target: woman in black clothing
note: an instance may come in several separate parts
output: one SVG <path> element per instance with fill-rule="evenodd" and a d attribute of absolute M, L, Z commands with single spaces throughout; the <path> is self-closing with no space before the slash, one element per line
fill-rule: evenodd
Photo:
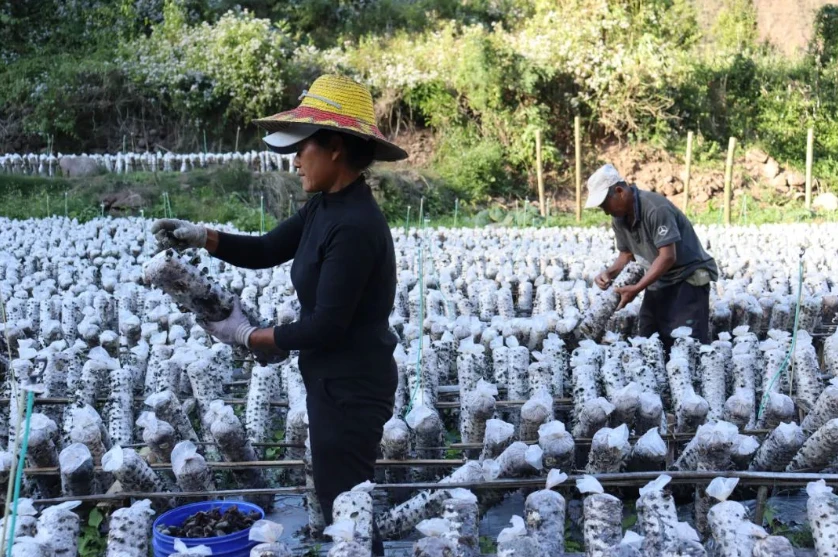
<path fill-rule="evenodd" d="M 273 133 L 264 139 L 271 149 L 281 153 L 297 152 L 294 162 L 305 191 L 314 195 L 298 213 L 261 237 L 228 234 L 171 219 L 157 220 L 152 229 L 162 244 L 180 247 L 203 247 L 220 260 L 245 268 L 268 268 L 294 259 L 290 275 L 302 308 L 299 321 L 263 330 L 252 326 L 237 305 L 225 321 L 203 324 L 209 333 L 225 343 L 240 344 L 257 353 L 268 356 L 299 349 L 299 365 L 307 390 L 307 403 L 315 489 L 327 522 L 331 522 L 332 503 L 337 495 L 374 476 L 374 465 L 385 422 L 392 416 L 397 377 L 393 354 L 397 340 L 389 331 L 388 320 L 395 297 L 396 265 L 392 237 L 387 223 L 364 180 L 363 171 L 375 160 L 398 160 L 408 156 L 402 149 L 386 141 L 375 126 L 371 95 L 364 87 L 345 78 L 323 75 L 304 94 L 299 108 L 256 122 Z M 373 553 L 384 554 L 380 540 Z"/>

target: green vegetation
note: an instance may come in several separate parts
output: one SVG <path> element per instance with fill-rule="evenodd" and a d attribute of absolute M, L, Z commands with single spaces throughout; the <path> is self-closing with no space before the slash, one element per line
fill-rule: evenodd
<path fill-rule="evenodd" d="M 301 91 L 323 72 L 340 72 L 362 80 L 374 90 L 378 118 L 385 132 L 424 131 L 433 139 L 423 176 L 431 215 L 451 213 L 453 196 L 461 198 L 464 214 L 489 205 L 497 198 L 523 198 L 534 190 L 534 132 L 543 129 L 544 161 L 549 182 L 568 189 L 572 172 L 573 116 L 583 117 L 587 153 L 605 139 L 645 142 L 682 153 L 687 129 L 697 132 L 695 164 L 721 164 L 729 135 L 736 136 L 742 145 L 760 145 L 785 166 L 802 167 L 807 126 L 815 127 L 815 174 L 828 190 L 838 175 L 838 7 L 825 5 L 815 16 L 814 37 L 806 54 L 791 60 L 758 43 L 755 12 L 750 0 L 727 0 L 708 29 L 698 27 L 694 0 L 600 1 L 498 0 L 333 1 L 321 0 L 115 0 L 47 0 L 27 3 L 0 1 L 0 151 L 43 151 L 51 137 L 57 150 L 67 152 L 123 149 L 226 150 L 258 147 L 260 139 L 251 119 L 294 106 Z M 252 199 L 234 197 L 219 217 L 253 225 Z M 388 218 L 397 221 L 406 205 L 416 205 L 395 187 L 386 191 Z M 190 211 L 205 198 L 174 199 L 175 211 Z"/>
<path fill-rule="evenodd" d="M 480 553 L 486 555 L 491 555 L 497 553 L 497 545 L 495 539 L 489 536 L 480 536 L 479 541 Z"/>
<path fill-rule="evenodd" d="M 87 523 L 82 526 L 79 539 L 78 551 L 80 557 L 97 557 L 104 554 L 107 537 L 100 532 L 100 527 L 104 520 L 104 516 L 98 508 L 94 508 L 89 512 Z"/>
<path fill-rule="evenodd" d="M 261 199 L 264 195 L 266 231 L 306 200 L 295 175 L 282 172 L 258 175 L 241 168 L 222 168 L 181 173 L 160 173 L 105 174 L 88 178 L 68 179 L 0 174 L 0 217 L 23 219 L 65 215 L 65 192 L 66 196 L 66 215 L 82 222 L 103 215 L 160 218 L 167 214 L 164 192 L 168 197 L 173 216 L 197 222 L 229 223 L 244 231 L 259 232 L 261 222 Z M 411 207 L 410 227 L 417 227 L 419 200 L 424 197 L 424 211 L 431 227 L 469 227 L 499 226 L 510 227 L 610 226 L 609 217 L 597 210 L 584 210 L 581 223 L 577 223 L 574 214 L 565 212 L 541 218 L 535 204 L 520 202 L 507 209 L 497 204 L 486 210 L 461 204 L 457 217 L 453 215 L 455 192 L 443 182 L 416 172 L 374 169 L 368 180 L 391 226 L 405 227 L 408 207 Z M 834 221 L 838 215 L 827 216 L 805 210 L 801 201 L 780 203 L 776 199 L 759 205 L 747 196 L 744 201 L 740 198 L 732 202 L 731 219 L 733 224 L 762 224 L 776 222 L 813 222 Z M 722 208 L 712 201 L 706 209 L 698 213 L 689 212 L 692 221 L 701 224 L 721 224 Z"/>

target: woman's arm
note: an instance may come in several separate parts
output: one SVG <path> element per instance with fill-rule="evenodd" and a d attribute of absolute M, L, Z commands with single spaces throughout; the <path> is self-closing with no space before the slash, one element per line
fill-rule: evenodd
<path fill-rule="evenodd" d="M 206 249 L 214 256 L 226 262 L 239 267 L 254 269 L 260 269 L 272 267 L 287 262 L 293 258 L 299 245 L 305 221 L 307 206 L 294 215 L 282 222 L 268 233 L 258 237 L 225 233 L 219 231 L 207 229 Z"/>
<path fill-rule="evenodd" d="M 351 226 L 344 226 L 337 229 L 326 250 L 320 272 L 316 295 L 317 303 L 311 316 L 296 322 L 268 329 L 257 330 L 249 338 L 250 349 L 273 354 L 277 349 L 290 350 L 307 350 L 325 348 L 340 341 L 351 323 L 364 288 L 376 263 L 374 244 L 369 236 L 359 229 Z"/>

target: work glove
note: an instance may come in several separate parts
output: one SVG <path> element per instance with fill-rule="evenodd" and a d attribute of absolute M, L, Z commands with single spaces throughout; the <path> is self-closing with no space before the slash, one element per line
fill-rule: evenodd
<path fill-rule="evenodd" d="M 207 232 L 205 228 L 182 220 L 174 219 L 159 219 L 152 224 L 151 231 L 157 240 L 160 250 L 173 249 L 177 251 L 181 251 L 188 248 L 204 248 L 207 240 Z"/>
<path fill-rule="evenodd" d="M 199 320 L 198 323 L 207 333 L 216 338 L 222 343 L 230 345 L 243 345 L 249 349 L 249 340 L 250 336 L 257 328 L 251 324 L 242 311 L 239 299 L 235 297 L 232 311 L 226 319 L 220 321 L 210 322 Z"/>

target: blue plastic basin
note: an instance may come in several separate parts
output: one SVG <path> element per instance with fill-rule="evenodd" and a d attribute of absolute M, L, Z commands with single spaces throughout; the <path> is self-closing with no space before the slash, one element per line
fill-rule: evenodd
<path fill-rule="evenodd" d="M 160 533 L 157 528 L 162 525 L 169 526 L 181 526 L 187 518 L 201 511 L 208 511 L 219 507 L 223 514 L 229 507 L 236 506 L 244 512 L 258 511 L 260 518 L 264 518 L 264 511 L 259 507 L 250 503 L 233 501 L 208 501 L 185 505 L 166 512 L 155 520 L 153 526 L 152 545 L 154 557 L 168 557 L 175 553 L 174 544 L 176 538 Z M 249 541 L 250 528 L 224 536 L 208 538 L 180 538 L 188 548 L 203 545 L 212 549 L 212 557 L 249 557 L 250 551 L 258 543 Z"/>

